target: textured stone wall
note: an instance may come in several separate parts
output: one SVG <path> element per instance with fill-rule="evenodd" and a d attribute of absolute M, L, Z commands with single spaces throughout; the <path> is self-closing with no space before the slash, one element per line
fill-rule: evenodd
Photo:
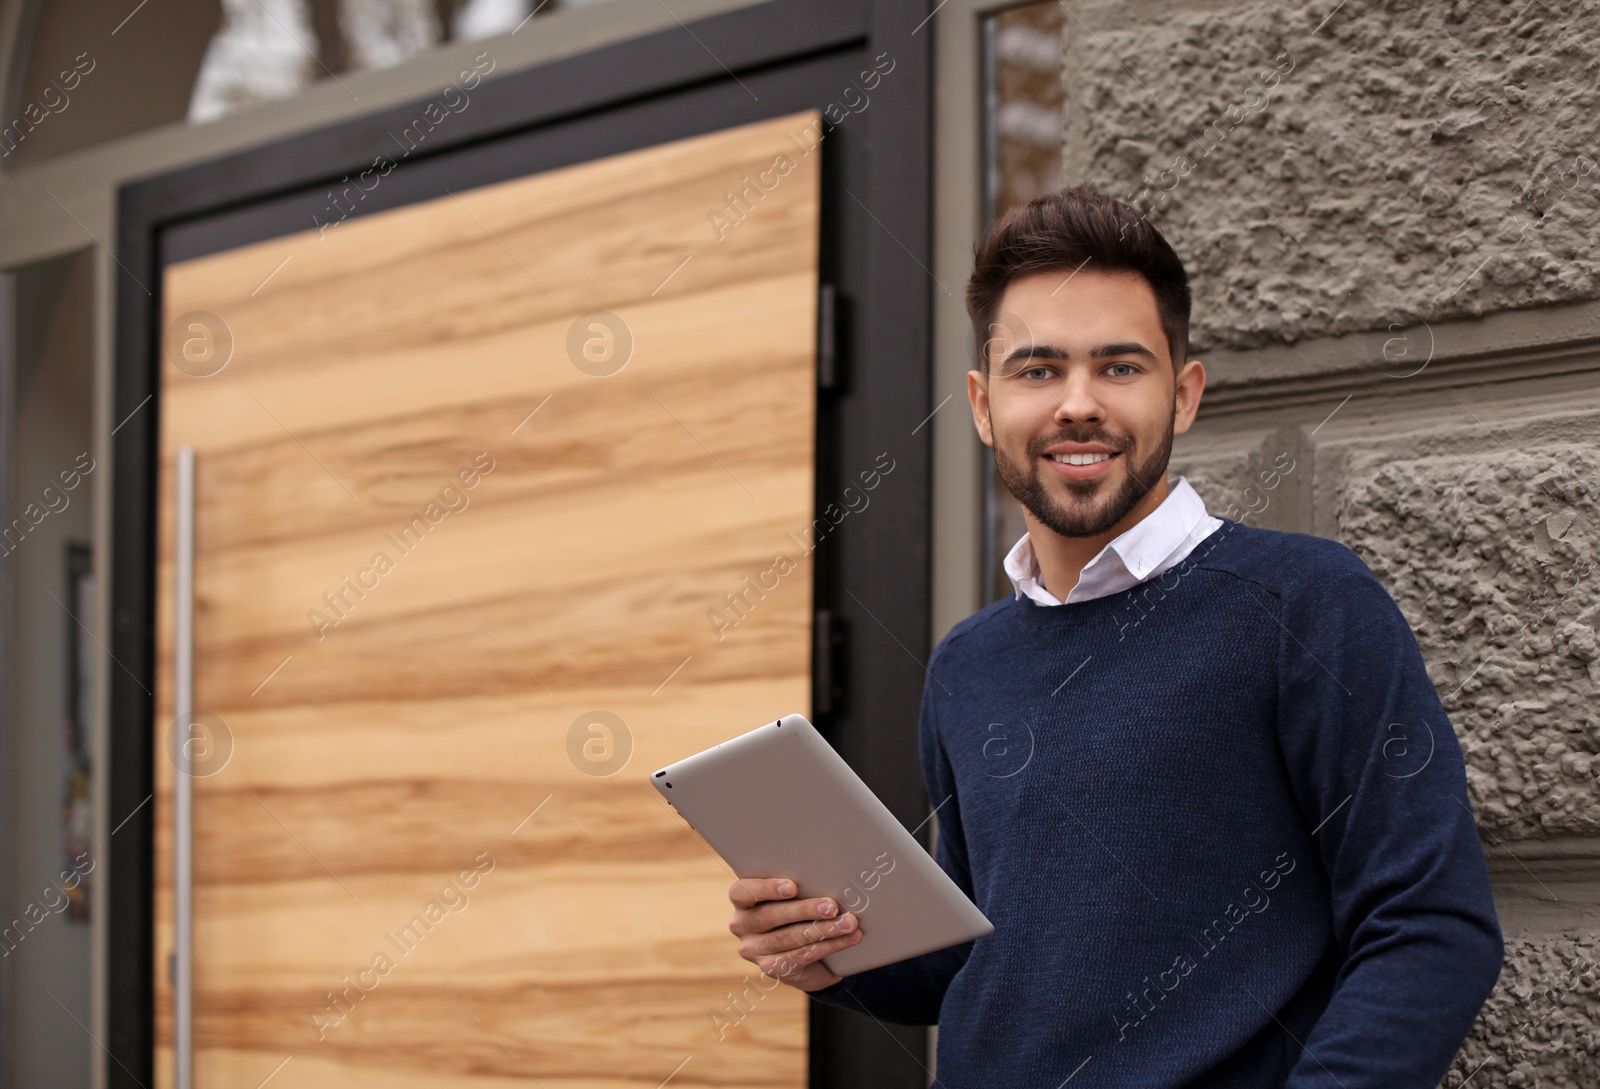
<path fill-rule="evenodd" d="M 1493 1087 L 1586 1089 L 1600 1083 L 1600 1032 L 1595 1019 L 1600 1006 L 1600 942 L 1591 936 L 1553 941 L 1508 940 L 1506 968 L 1480 1019 L 1478 1030 L 1465 1044 L 1445 1085 L 1460 1086 L 1470 1077 L 1472 1084 Z"/>
<path fill-rule="evenodd" d="M 1211 380 L 1196 428 L 1178 441 L 1174 461 L 1215 511 L 1272 528 L 1318 533 L 1345 541 L 1373 568 L 1407 616 L 1462 747 L 1508 948 L 1503 974 L 1444 1086 L 1600 1087 L 1600 402 L 1600 0 L 1297 3 L 1089 1 L 1064 6 L 1065 181 L 1091 181 L 1146 211 L 1186 261 L 1195 293 L 1191 354 L 1206 359 Z M 1423 332 L 1392 355 L 1385 337 Z"/>
<path fill-rule="evenodd" d="M 1596 531 L 1600 526 L 1594 482 L 1600 479 L 1600 449 L 1593 444 L 1527 445 L 1488 459 L 1482 453 L 1385 458 L 1382 454 L 1351 455 L 1338 515 L 1340 529 L 1390 590 L 1409 619 L 1463 746 L 1480 823 L 1504 840 L 1552 834 L 1600 835 L 1600 709 L 1594 701 L 1600 666 L 1595 630 L 1600 618 L 1600 597 L 1595 594 Z"/>
<path fill-rule="evenodd" d="M 1273 0 L 1240 4 L 1111 3 L 1070 3 L 1065 42 L 1066 180 L 1089 180 L 1145 209 L 1185 258 L 1196 286 L 1195 347 L 1249 347 L 1425 319 L 1429 321 L 1600 296 L 1600 1 L 1393 3 Z"/>

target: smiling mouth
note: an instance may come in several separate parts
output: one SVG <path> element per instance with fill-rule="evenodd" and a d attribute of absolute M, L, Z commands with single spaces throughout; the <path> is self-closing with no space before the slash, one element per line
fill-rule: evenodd
<path fill-rule="evenodd" d="M 1116 453 L 1086 453 L 1084 454 L 1052 454 L 1046 455 L 1058 463 L 1072 465 L 1089 465 L 1107 461 L 1116 456 Z"/>

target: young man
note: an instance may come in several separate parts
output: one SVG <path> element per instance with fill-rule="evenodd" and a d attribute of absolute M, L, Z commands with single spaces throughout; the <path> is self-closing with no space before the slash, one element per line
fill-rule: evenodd
<path fill-rule="evenodd" d="M 938 815 L 937 860 L 996 925 L 991 936 L 840 980 L 819 958 L 861 938 L 862 923 L 829 900 L 795 900 L 792 881 L 747 878 L 730 889 L 741 953 L 763 970 L 823 1000 L 901 1024 L 938 1024 L 938 1083 L 988 1089 L 1192 1088 L 1435 1089 L 1499 975 L 1504 949 L 1456 738 L 1403 615 L 1366 566 L 1343 544 L 1212 517 L 1186 480 L 1166 476 L 1172 439 L 1194 421 L 1206 378 L 1202 362 L 1186 359 L 1190 297 L 1183 265 L 1160 234 L 1131 209 L 1085 186 L 1044 196 L 1000 219 L 979 248 L 966 302 L 985 351 L 967 383 L 975 423 L 1006 485 L 1024 507 L 1028 530 L 1004 562 L 1017 590 L 955 626 L 935 650 L 922 698 L 920 745 L 927 788 Z"/>

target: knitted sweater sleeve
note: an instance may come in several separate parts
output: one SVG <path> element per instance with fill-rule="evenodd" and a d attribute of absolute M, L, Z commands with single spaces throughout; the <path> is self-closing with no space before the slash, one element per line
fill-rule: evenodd
<path fill-rule="evenodd" d="M 1476 822 L 1470 808 L 1462 752 L 1406 619 L 1372 572 L 1349 550 L 1337 544 L 1330 564 L 1299 556 L 1316 576 L 1289 580 L 1279 601 L 1261 600 L 1277 617 L 1280 631 L 1278 731 L 1294 790 L 1330 882 L 1334 935 L 1342 961 L 1329 1003 L 1307 1037 L 1286 1083 L 1286 1089 L 1434 1089 L 1444 1076 L 1500 973 L 1504 947 Z"/>
<path fill-rule="evenodd" d="M 852 975 L 829 987 L 812 993 L 812 999 L 868 1014 L 880 1021 L 911 1025 L 937 1025 L 944 992 L 971 952 L 972 941 Z M 938 832 L 935 859 L 970 899 L 974 897 L 953 773 L 939 737 L 931 679 L 924 683 L 919 724 L 919 744 L 925 785 L 937 813 Z M 863 919 L 864 941 L 870 940 L 871 920 Z"/>

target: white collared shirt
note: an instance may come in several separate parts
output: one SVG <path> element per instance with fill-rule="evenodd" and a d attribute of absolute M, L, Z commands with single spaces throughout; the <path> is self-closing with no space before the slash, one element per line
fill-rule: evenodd
<path fill-rule="evenodd" d="M 1004 559 L 1004 570 L 1014 584 L 1017 600 L 1025 594 L 1040 605 L 1058 605 L 1089 600 L 1117 593 L 1159 576 L 1182 561 L 1204 539 L 1224 524 L 1221 520 L 1208 514 L 1203 501 L 1184 477 L 1167 477 L 1169 493 L 1155 510 L 1105 546 L 1086 566 L 1062 603 L 1042 586 L 1038 563 L 1029 534 L 1023 534 Z"/>

